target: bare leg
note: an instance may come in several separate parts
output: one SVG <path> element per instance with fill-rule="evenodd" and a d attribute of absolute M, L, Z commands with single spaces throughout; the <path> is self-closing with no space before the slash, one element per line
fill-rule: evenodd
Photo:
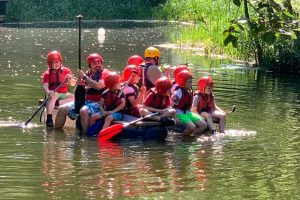
<path fill-rule="evenodd" d="M 215 111 L 212 113 L 212 117 L 219 119 L 219 131 L 222 133 L 226 132 L 225 131 L 226 117 L 226 113 L 224 112 L 219 111 Z"/>
<path fill-rule="evenodd" d="M 55 108 L 55 103 L 57 100 L 57 95 L 53 95 L 49 100 L 48 102 L 47 100 L 46 106 L 47 114 L 52 114 L 53 112 L 54 106 Z"/>
<path fill-rule="evenodd" d="M 102 129 L 103 131 L 106 127 L 107 129 L 111 124 L 111 123 L 114 119 L 112 115 L 108 115 L 105 119 L 105 122 Z"/>
<path fill-rule="evenodd" d="M 84 134 L 86 133 L 89 126 L 89 119 L 90 117 L 88 112 L 88 108 L 85 106 L 83 106 L 80 110 L 81 123 L 83 135 Z"/>
<path fill-rule="evenodd" d="M 188 122 L 186 125 L 186 129 L 184 131 L 184 135 L 188 136 L 192 136 L 192 135 L 196 128 L 196 125 L 192 122 Z"/>
<path fill-rule="evenodd" d="M 97 113 L 93 114 L 92 114 L 90 118 L 90 122 L 89 125 L 91 126 L 97 121 L 95 120 L 101 119 L 101 115 Z"/>
<path fill-rule="evenodd" d="M 62 128 L 64 126 L 68 112 L 69 112 L 68 109 L 68 107 L 64 105 L 65 106 L 60 106 L 58 109 L 58 110 L 55 121 L 55 128 Z"/>
<path fill-rule="evenodd" d="M 196 134 L 199 135 L 203 133 L 204 133 L 204 132 L 207 128 L 207 124 L 205 120 L 203 119 L 197 122 L 195 122 L 195 123 L 197 127 L 195 130 L 192 134 Z"/>
<path fill-rule="evenodd" d="M 206 112 L 202 112 L 201 115 L 202 116 L 205 118 L 207 123 L 207 127 L 208 127 L 210 131 L 215 131 L 215 129 L 216 129 L 214 124 L 213 123 L 212 115 Z"/>

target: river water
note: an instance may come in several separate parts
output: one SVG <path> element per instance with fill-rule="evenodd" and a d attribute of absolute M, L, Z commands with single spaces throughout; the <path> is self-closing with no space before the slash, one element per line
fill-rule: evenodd
<path fill-rule="evenodd" d="M 46 129 L 36 116 L 28 128 L 21 126 L 37 108 L 37 99 L 44 98 L 40 76 L 46 68 L 46 54 L 54 48 L 62 52 L 64 64 L 71 68 L 75 74 L 78 64 L 78 35 L 76 22 L 61 22 L 41 24 L 5 24 L 0 27 L 0 81 L 1 85 L 0 96 L 0 199 L 122 199 L 126 198 L 143 199 L 300 199 L 300 171 L 300 84 L 299 75 L 283 76 L 257 69 L 249 69 L 243 65 L 220 59 L 196 56 L 179 50 L 158 47 L 162 53 L 161 62 L 172 66 L 182 63 L 189 63 L 195 77 L 194 84 L 201 75 L 211 75 L 215 81 L 215 95 L 218 105 L 225 110 L 237 105 L 236 111 L 228 115 L 226 136 L 199 140 L 194 139 L 170 140 L 165 143 L 159 143 L 154 141 L 124 140 L 99 146 L 94 138 L 78 137 L 73 130 L 66 129 L 62 131 Z M 104 65 L 111 69 L 122 70 L 125 66 L 128 57 L 134 54 L 142 55 L 145 48 L 151 45 L 169 44 L 171 35 L 180 34 L 181 25 L 170 25 L 147 22 L 124 22 L 120 21 L 94 22 L 83 21 L 82 42 L 82 57 L 84 65 L 86 56 L 93 51 L 103 54 Z"/>

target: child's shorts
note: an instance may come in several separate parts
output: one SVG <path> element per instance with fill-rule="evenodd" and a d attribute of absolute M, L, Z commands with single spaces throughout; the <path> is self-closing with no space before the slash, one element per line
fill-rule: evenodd
<path fill-rule="evenodd" d="M 185 125 L 190 122 L 194 122 L 193 123 L 201 121 L 203 119 L 200 116 L 192 112 L 188 112 L 185 114 L 177 114 L 176 116 L 183 125 Z"/>
<path fill-rule="evenodd" d="M 57 96 L 59 100 L 63 100 L 70 97 L 72 94 L 70 93 L 57 93 Z"/>
<path fill-rule="evenodd" d="M 119 121 L 123 119 L 123 114 L 118 112 L 116 112 L 112 114 L 114 121 Z M 101 111 L 100 111 L 96 114 L 99 114 L 102 118 L 103 114 Z"/>

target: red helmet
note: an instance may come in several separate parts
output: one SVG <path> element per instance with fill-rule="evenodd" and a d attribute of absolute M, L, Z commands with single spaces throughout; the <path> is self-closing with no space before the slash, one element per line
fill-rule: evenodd
<path fill-rule="evenodd" d="M 187 65 L 179 65 L 181 66 L 176 66 L 173 73 L 174 75 L 175 80 L 177 75 L 177 74 L 183 70 L 186 70 L 191 71 L 189 70 Z"/>
<path fill-rule="evenodd" d="M 156 89 L 158 94 L 162 96 L 165 96 L 170 89 L 171 89 L 172 85 L 172 84 L 171 80 L 166 77 L 162 77 L 160 78 L 156 81 L 155 86 Z"/>
<path fill-rule="evenodd" d="M 198 81 L 198 89 L 200 93 L 204 93 L 206 85 L 207 86 L 213 86 L 213 79 L 209 76 L 205 76 L 201 77 Z"/>
<path fill-rule="evenodd" d="M 54 51 L 50 51 L 47 56 L 47 63 L 50 68 L 52 64 L 52 62 L 57 60 L 61 62 L 62 61 L 62 57 L 60 52 L 56 50 L 52 50 Z"/>
<path fill-rule="evenodd" d="M 134 65 L 138 66 L 142 64 L 144 61 L 142 57 L 138 55 L 134 55 L 130 57 L 129 56 L 127 64 L 130 65 Z"/>
<path fill-rule="evenodd" d="M 103 61 L 103 60 L 101 56 L 101 55 L 98 54 L 98 53 L 93 53 L 88 55 L 87 60 L 88 66 L 91 66 L 91 62 L 92 63 L 96 61 L 100 61 L 102 65 Z"/>
<path fill-rule="evenodd" d="M 192 78 L 192 73 L 191 75 L 190 71 L 186 70 L 183 70 L 177 74 L 176 78 L 176 82 L 177 82 L 179 86 L 184 87 L 185 87 L 186 83 L 186 81 L 190 78 Z"/>
<path fill-rule="evenodd" d="M 137 75 L 138 76 L 140 76 L 140 70 L 138 66 L 134 65 L 129 65 L 125 67 L 123 73 L 123 81 L 125 81 L 129 80 L 129 79 L 133 73 Z"/>
<path fill-rule="evenodd" d="M 111 90 L 113 89 L 115 85 L 120 83 L 120 77 L 118 73 L 116 72 L 110 72 L 105 78 L 104 80 L 105 86 L 106 87 Z"/>

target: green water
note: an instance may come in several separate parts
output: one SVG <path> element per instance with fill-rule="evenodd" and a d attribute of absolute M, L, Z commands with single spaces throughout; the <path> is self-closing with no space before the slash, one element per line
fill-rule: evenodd
<path fill-rule="evenodd" d="M 73 130 L 55 131 L 46 129 L 39 121 L 38 116 L 34 118 L 30 127 L 25 129 L 20 127 L 32 114 L 37 108 L 37 99 L 44 97 L 40 76 L 46 68 L 46 54 L 53 49 L 60 49 L 63 55 L 63 62 L 75 72 L 77 68 L 78 35 L 75 23 L 62 23 L 57 27 L 46 27 L 35 25 L 7 25 L 0 27 L 0 81 L 1 85 L 0 96 L 0 199 L 186 199 L 300 199 L 300 171 L 300 124 L 300 84 L 299 75 L 284 76 L 258 70 L 247 70 L 242 65 L 234 64 L 224 60 L 193 56 L 176 50 L 161 48 L 162 56 L 161 63 L 171 64 L 190 63 L 195 78 L 208 73 L 215 79 L 215 96 L 219 105 L 226 110 L 237 104 L 237 111 L 228 115 L 227 122 L 227 135 L 214 141 L 178 140 L 161 143 L 153 141 L 135 141 L 121 140 L 120 142 L 107 144 L 99 147 L 95 138 L 78 137 Z M 180 27 L 146 23 L 122 23 L 112 22 L 100 23 L 84 22 L 82 43 L 83 63 L 90 52 L 100 52 L 103 56 L 105 66 L 118 70 L 123 69 L 129 56 L 133 54 L 143 54 L 144 49 L 150 45 L 167 44 L 169 32 L 180 31 Z M 98 31 L 102 27 L 106 29 L 105 40 L 99 36 Z"/>

